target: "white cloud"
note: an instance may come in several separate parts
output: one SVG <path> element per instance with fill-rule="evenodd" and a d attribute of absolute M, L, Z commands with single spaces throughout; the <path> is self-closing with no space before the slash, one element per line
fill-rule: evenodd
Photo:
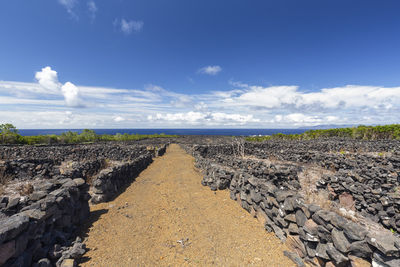
<path fill-rule="evenodd" d="M 229 95 L 226 95 L 222 101 L 227 105 L 237 106 L 237 105 L 258 107 L 267 109 L 288 107 L 300 109 L 309 108 L 329 109 L 350 108 L 360 108 L 364 107 L 369 108 L 379 109 L 383 107 L 387 109 L 396 106 L 400 103 L 400 87 L 394 87 L 390 88 L 384 87 L 364 86 L 348 85 L 343 87 L 329 88 L 325 88 L 315 92 L 302 92 L 298 90 L 298 86 L 274 86 L 270 87 L 252 86 L 248 86 L 246 90 Z"/>
<path fill-rule="evenodd" d="M 87 6 L 90 16 L 93 22 L 94 18 L 95 20 L 96 14 L 98 9 L 96 3 L 92 0 L 91 0 L 87 2 Z"/>
<path fill-rule="evenodd" d="M 264 88 L 259 86 L 253 86 L 249 88 L 251 89 L 240 94 L 240 92 L 237 96 L 227 97 L 223 100 L 225 103 L 235 105 L 248 105 L 261 107 L 268 108 L 273 108 L 280 107 L 286 104 L 292 104 L 296 103 L 298 96 L 297 90 L 297 86 L 276 86 Z"/>
<path fill-rule="evenodd" d="M 60 119 L 59 124 L 67 124 L 71 123 L 74 117 L 73 113 L 70 111 L 65 111 L 65 115 L 64 117 Z"/>
<path fill-rule="evenodd" d="M 227 91 L 213 91 L 201 94 L 193 94 L 177 93 L 157 85 L 146 85 L 141 88 L 116 88 L 81 86 L 71 82 L 61 83 L 58 79 L 58 73 L 48 66 L 35 73 L 36 82 L 32 83 L 9 81 L 0 81 L 0 120 L 14 123 L 21 128 L 52 128 L 57 127 L 80 128 L 97 127 L 101 128 L 160 127 L 225 127 L 282 128 L 331 124 L 375 124 L 398 123 L 400 111 L 400 87 L 361 86 L 353 85 L 316 90 L 311 92 L 300 90 L 298 86 L 254 86 L 242 83 L 229 82 L 234 87 Z M 75 109 L 79 107 L 85 107 L 85 109 Z"/>
<path fill-rule="evenodd" d="M 84 106 L 81 99 L 80 98 L 79 88 L 74 85 L 74 84 L 70 82 L 66 82 L 61 88 L 61 90 L 65 100 L 66 106 L 71 107 L 82 107 Z"/>
<path fill-rule="evenodd" d="M 64 6 L 69 14 L 70 14 L 72 18 L 77 19 L 79 19 L 78 18 L 74 11 L 74 8 L 78 1 L 76 0 L 58 0 L 59 3 Z"/>
<path fill-rule="evenodd" d="M 218 74 L 218 73 L 222 71 L 222 68 L 220 66 L 216 65 L 212 66 L 207 66 L 199 69 L 198 72 L 204 74 L 213 75 L 213 76 Z"/>
<path fill-rule="evenodd" d="M 219 112 L 215 113 L 207 112 L 197 112 L 191 111 L 186 113 L 166 113 L 164 114 L 158 113 L 154 116 L 150 115 L 147 117 L 149 121 L 167 122 L 171 122 L 175 124 L 203 125 L 226 125 L 243 125 L 247 123 L 255 122 L 259 122 L 259 120 L 254 118 L 253 115 L 228 114 Z"/>
<path fill-rule="evenodd" d="M 282 115 L 275 115 L 274 119 L 270 122 L 275 123 L 286 124 L 290 125 L 299 126 L 311 126 L 323 124 L 326 122 L 331 123 L 336 123 L 341 122 L 339 118 L 335 116 L 325 116 L 311 115 L 307 115 L 300 113 L 290 113 L 292 114 Z"/>
<path fill-rule="evenodd" d="M 71 107 L 82 107 L 84 106 L 83 102 L 80 97 L 80 92 L 79 88 L 72 83 L 71 82 L 67 82 L 63 85 L 59 82 L 57 72 L 51 69 L 51 67 L 47 66 L 40 71 L 35 73 L 35 77 L 41 87 L 45 89 L 54 94 L 61 92 L 64 97 L 65 102 L 66 106 Z"/>
<path fill-rule="evenodd" d="M 125 118 L 124 118 L 120 116 L 117 116 L 112 119 L 116 122 L 120 122 L 125 121 Z"/>
<path fill-rule="evenodd" d="M 207 111 L 208 109 L 208 105 L 202 101 L 201 102 L 195 105 L 194 107 L 196 111 Z"/>
<path fill-rule="evenodd" d="M 58 80 L 57 72 L 51 69 L 51 67 L 47 66 L 40 71 L 35 73 L 35 77 L 38 82 L 43 88 L 48 90 L 51 92 L 55 92 L 59 90 L 60 84 Z"/>
<path fill-rule="evenodd" d="M 129 35 L 132 33 L 137 33 L 143 30 L 144 23 L 143 21 L 125 20 L 124 18 L 122 19 L 115 19 L 114 22 L 114 26 L 117 26 L 124 34 Z"/>

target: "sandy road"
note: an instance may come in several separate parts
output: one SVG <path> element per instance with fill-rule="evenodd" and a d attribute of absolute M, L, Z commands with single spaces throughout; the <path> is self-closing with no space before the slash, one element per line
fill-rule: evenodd
<path fill-rule="evenodd" d="M 91 207 L 93 224 L 89 228 L 86 244 L 90 251 L 86 253 L 82 266 L 250 266 L 294 266 L 290 260 L 283 256 L 283 252 L 286 248 L 274 235 L 266 232 L 261 224 L 251 216 L 234 201 L 230 200 L 228 191 L 219 191 L 215 193 L 200 184 L 202 177 L 194 168 L 193 158 L 187 154 L 177 145 L 171 145 L 164 156 L 156 159 L 136 180 L 130 187 L 113 201 L 96 205 Z"/>

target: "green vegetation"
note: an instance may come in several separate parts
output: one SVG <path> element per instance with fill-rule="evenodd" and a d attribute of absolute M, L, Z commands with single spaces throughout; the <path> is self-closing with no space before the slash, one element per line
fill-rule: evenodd
<path fill-rule="evenodd" d="M 295 140 L 305 140 L 336 137 L 353 139 L 370 140 L 393 139 L 400 139 L 400 124 L 390 124 L 392 125 L 374 126 L 361 126 L 349 128 L 324 129 L 318 130 L 309 130 L 301 134 L 290 134 L 286 135 L 280 133 L 269 136 L 253 137 L 249 137 L 245 139 L 248 141 L 262 141 L 274 139 Z"/>
<path fill-rule="evenodd" d="M 150 135 L 130 134 L 122 134 L 118 133 L 114 135 L 110 135 L 106 134 L 100 135 L 96 134 L 94 130 L 84 129 L 81 133 L 69 131 L 65 132 L 60 135 L 48 135 L 26 136 L 21 136 L 15 126 L 11 124 L 0 124 L 0 144 L 26 144 L 30 145 L 41 144 L 72 144 L 93 142 L 112 141 L 135 141 L 144 139 L 157 138 L 179 137 L 176 135 L 154 134 Z"/>

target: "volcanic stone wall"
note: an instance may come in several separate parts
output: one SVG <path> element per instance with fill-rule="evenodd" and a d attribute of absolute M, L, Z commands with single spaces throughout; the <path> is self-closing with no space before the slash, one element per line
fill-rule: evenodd
<path fill-rule="evenodd" d="M 0 206 L 3 207 L 0 216 L 0 266 L 30 266 L 35 263 L 39 266 L 50 266 L 51 263 L 59 266 L 64 259 L 69 258 L 77 258 L 85 252 L 84 246 L 79 239 L 71 242 L 75 230 L 80 225 L 89 217 L 89 209 L 88 200 L 90 197 L 88 193 L 88 186 L 83 179 L 55 179 L 50 181 L 38 183 L 28 197 L 16 198 L 0 197 Z"/>
<path fill-rule="evenodd" d="M 107 201 L 114 197 L 133 181 L 135 177 L 151 163 L 153 157 L 161 155 L 167 150 L 165 144 L 155 146 L 110 144 L 94 145 L 52 146 L 40 147 L 28 146 L 0 147 L 0 153 L 3 158 L 0 162 L 0 185 L 3 192 L 0 192 L 0 266 L 60 266 L 69 260 L 78 258 L 85 253 L 85 247 L 76 233 L 77 228 L 85 222 L 89 216 L 89 202 L 91 198 L 94 203 Z"/>
<path fill-rule="evenodd" d="M 246 151 L 246 158 L 232 157 L 236 151 L 234 145 L 206 146 L 185 146 L 186 150 L 192 152 L 196 160 L 196 166 L 204 172 L 204 178 L 201 184 L 209 186 L 213 190 L 229 188 L 231 198 L 237 201 L 243 208 L 263 222 L 266 229 L 275 233 L 281 240 L 286 242 L 297 254 L 287 253 L 300 267 L 305 260 L 323 266 L 348 266 L 355 263 L 360 257 L 377 266 L 400 266 L 400 239 L 390 231 L 362 216 L 374 212 L 371 198 L 375 201 L 379 195 L 380 204 L 382 196 L 390 196 L 389 187 L 380 185 L 379 175 L 377 180 L 373 180 L 374 174 L 387 172 L 380 170 L 390 165 L 378 165 L 372 173 L 368 174 L 369 180 L 361 183 L 381 188 L 380 194 L 375 194 L 367 191 L 363 193 L 364 188 L 357 193 L 345 187 L 358 188 L 357 180 L 348 181 L 343 184 L 345 177 L 340 175 L 341 171 L 333 172 L 335 177 L 344 177 L 336 180 L 330 176 L 323 176 L 317 184 L 320 189 L 331 193 L 331 202 L 336 200 L 332 193 L 337 194 L 336 199 L 345 191 L 354 196 L 355 205 L 369 212 L 360 216 L 354 216 L 346 210 L 322 207 L 317 203 L 307 203 L 301 193 L 301 182 L 298 174 L 308 168 L 310 162 L 292 161 L 281 161 L 284 157 L 288 158 L 292 155 L 300 155 L 306 146 L 299 144 L 300 152 L 291 144 L 281 142 L 275 143 L 262 144 L 259 149 L 256 144 L 244 144 Z M 398 212 L 393 206 L 394 212 L 385 201 L 382 207 L 386 214 L 376 212 L 378 219 L 374 220 L 384 225 L 381 221 L 388 217 L 395 225 Z M 371 152 L 376 151 L 370 143 L 362 149 L 362 145 L 347 144 L 343 143 L 330 146 L 338 151 L 344 147 Z M 281 159 L 271 164 L 253 156 L 262 155 L 261 159 L 267 159 L 273 156 Z M 312 143 L 313 148 L 321 147 L 321 154 L 333 153 L 331 149 L 322 149 L 323 145 Z M 392 185 L 397 185 L 397 179 L 388 178 Z M 377 148 L 388 148 L 387 142 Z M 364 202 L 358 199 L 358 195 L 364 195 Z M 359 169 L 352 168 L 353 172 L 362 173 Z M 397 160 L 392 158 L 387 161 L 394 162 Z M 328 183 L 334 190 L 328 190 Z M 317 166 L 325 166 L 320 161 Z M 338 165 L 340 170 L 346 165 Z M 374 162 L 366 164 L 374 165 L 379 159 Z M 329 155 L 319 155 L 322 158 Z"/>
<path fill-rule="evenodd" d="M 92 195 L 91 202 L 96 203 L 104 202 L 109 200 L 116 196 L 121 190 L 133 181 L 135 177 L 147 167 L 152 161 L 152 155 L 144 155 L 139 157 L 133 161 L 129 162 L 123 162 L 102 170 L 94 179 L 91 191 Z"/>

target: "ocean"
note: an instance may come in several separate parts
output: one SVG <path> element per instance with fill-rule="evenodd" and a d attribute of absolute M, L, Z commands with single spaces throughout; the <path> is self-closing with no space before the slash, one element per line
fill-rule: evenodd
<path fill-rule="evenodd" d="M 117 133 L 140 134 L 161 134 L 161 133 L 169 135 L 216 135 L 239 136 L 266 135 L 277 134 L 275 133 L 292 134 L 300 134 L 306 131 L 308 129 L 92 129 L 98 134 L 109 134 L 113 135 Z M 19 133 L 24 136 L 42 135 L 53 134 L 59 135 L 67 131 L 72 131 L 80 133 L 84 129 L 20 129 Z"/>

